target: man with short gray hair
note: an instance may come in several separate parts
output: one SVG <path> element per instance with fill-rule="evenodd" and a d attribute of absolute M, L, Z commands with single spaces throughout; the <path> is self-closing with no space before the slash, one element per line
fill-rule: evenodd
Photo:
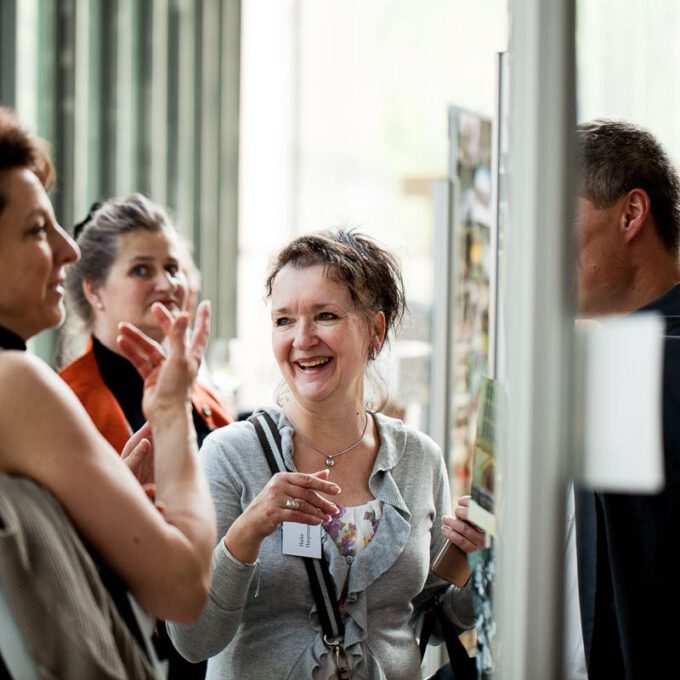
<path fill-rule="evenodd" d="M 665 488 L 660 494 L 582 492 L 577 495 L 577 541 L 580 600 L 586 658 L 590 678 L 675 678 L 680 672 L 675 653 L 678 625 L 663 627 L 663 621 L 680 614 L 680 562 L 674 540 L 680 525 L 680 285 L 678 250 L 680 239 L 680 183 L 674 167 L 659 143 L 648 131 L 625 121 L 597 120 L 578 126 L 579 177 L 577 207 L 578 243 L 578 305 L 583 316 L 654 311 L 666 318 L 663 373 L 663 437 Z"/>

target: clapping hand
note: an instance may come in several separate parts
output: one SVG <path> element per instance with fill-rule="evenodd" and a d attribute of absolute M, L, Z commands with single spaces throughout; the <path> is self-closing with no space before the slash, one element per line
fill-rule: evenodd
<path fill-rule="evenodd" d="M 154 303 L 152 311 L 168 341 L 168 352 L 167 356 L 162 346 L 129 323 L 120 323 L 117 341 L 120 349 L 136 368 L 144 379 L 144 394 L 142 406 L 145 416 L 150 419 L 158 412 L 181 403 L 188 403 L 191 387 L 198 371 L 209 335 L 210 306 L 205 300 L 197 308 L 195 325 L 190 339 L 186 338 L 190 319 L 186 312 L 181 312 L 174 317 L 162 303 Z"/>
<path fill-rule="evenodd" d="M 133 473 L 142 486 L 154 483 L 154 467 L 152 437 L 152 433 L 150 425 L 147 421 L 141 428 L 134 433 L 126 443 L 121 454 L 122 459 Z"/>

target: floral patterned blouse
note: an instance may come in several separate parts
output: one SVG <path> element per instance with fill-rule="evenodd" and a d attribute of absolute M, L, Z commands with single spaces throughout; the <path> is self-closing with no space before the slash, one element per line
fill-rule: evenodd
<path fill-rule="evenodd" d="M 339 513 L 322 525 L 326 532 L 332 539 L 343 557 L 354 558 L 361 550 L 365 548 L 374 536 L 382 514 L 383 502 L 377 499 L 373 499 L 363 505 L 347 507 L 337 503 Z M 321 666 L 314 671 L 312 676 L 313 680 L 331 680 L 337 677 L 335 663 L 331 654 L 324 654 L 321 660 Z M 345 587 L 338 602 L 341 615 L 345 616 L 344 607 Z"/>
<path fill-rule="evenodd" d="M 366 547 L 374 535 L 382 514 L 382 501 L 374 499 L 365 504 L 357 506 L 347 507 L 338 504 L 340 513 L 323 525 L 326 532 L 336 544 L 340 553 L 345 557 L 355 557 L 362 549 Z"/>

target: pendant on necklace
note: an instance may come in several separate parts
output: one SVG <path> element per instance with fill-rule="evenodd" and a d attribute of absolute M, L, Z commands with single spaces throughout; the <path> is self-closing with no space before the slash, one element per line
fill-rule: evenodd
<path fill-rule="evenodd" d="M 333 458 L 329 456 L 329 457 L 326 458 L 325 462 L 328 467 L 332 467 L 335 464 Z"/>

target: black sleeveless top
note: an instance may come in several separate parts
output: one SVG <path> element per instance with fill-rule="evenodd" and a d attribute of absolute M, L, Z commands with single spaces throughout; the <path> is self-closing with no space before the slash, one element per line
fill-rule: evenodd
<path fill-rule="evenodd" d="M 26 345 L 22 338 L 21 338 L 13 332 L 1 326 L 0 327 L 0 349 L 26 351 Z"/>

